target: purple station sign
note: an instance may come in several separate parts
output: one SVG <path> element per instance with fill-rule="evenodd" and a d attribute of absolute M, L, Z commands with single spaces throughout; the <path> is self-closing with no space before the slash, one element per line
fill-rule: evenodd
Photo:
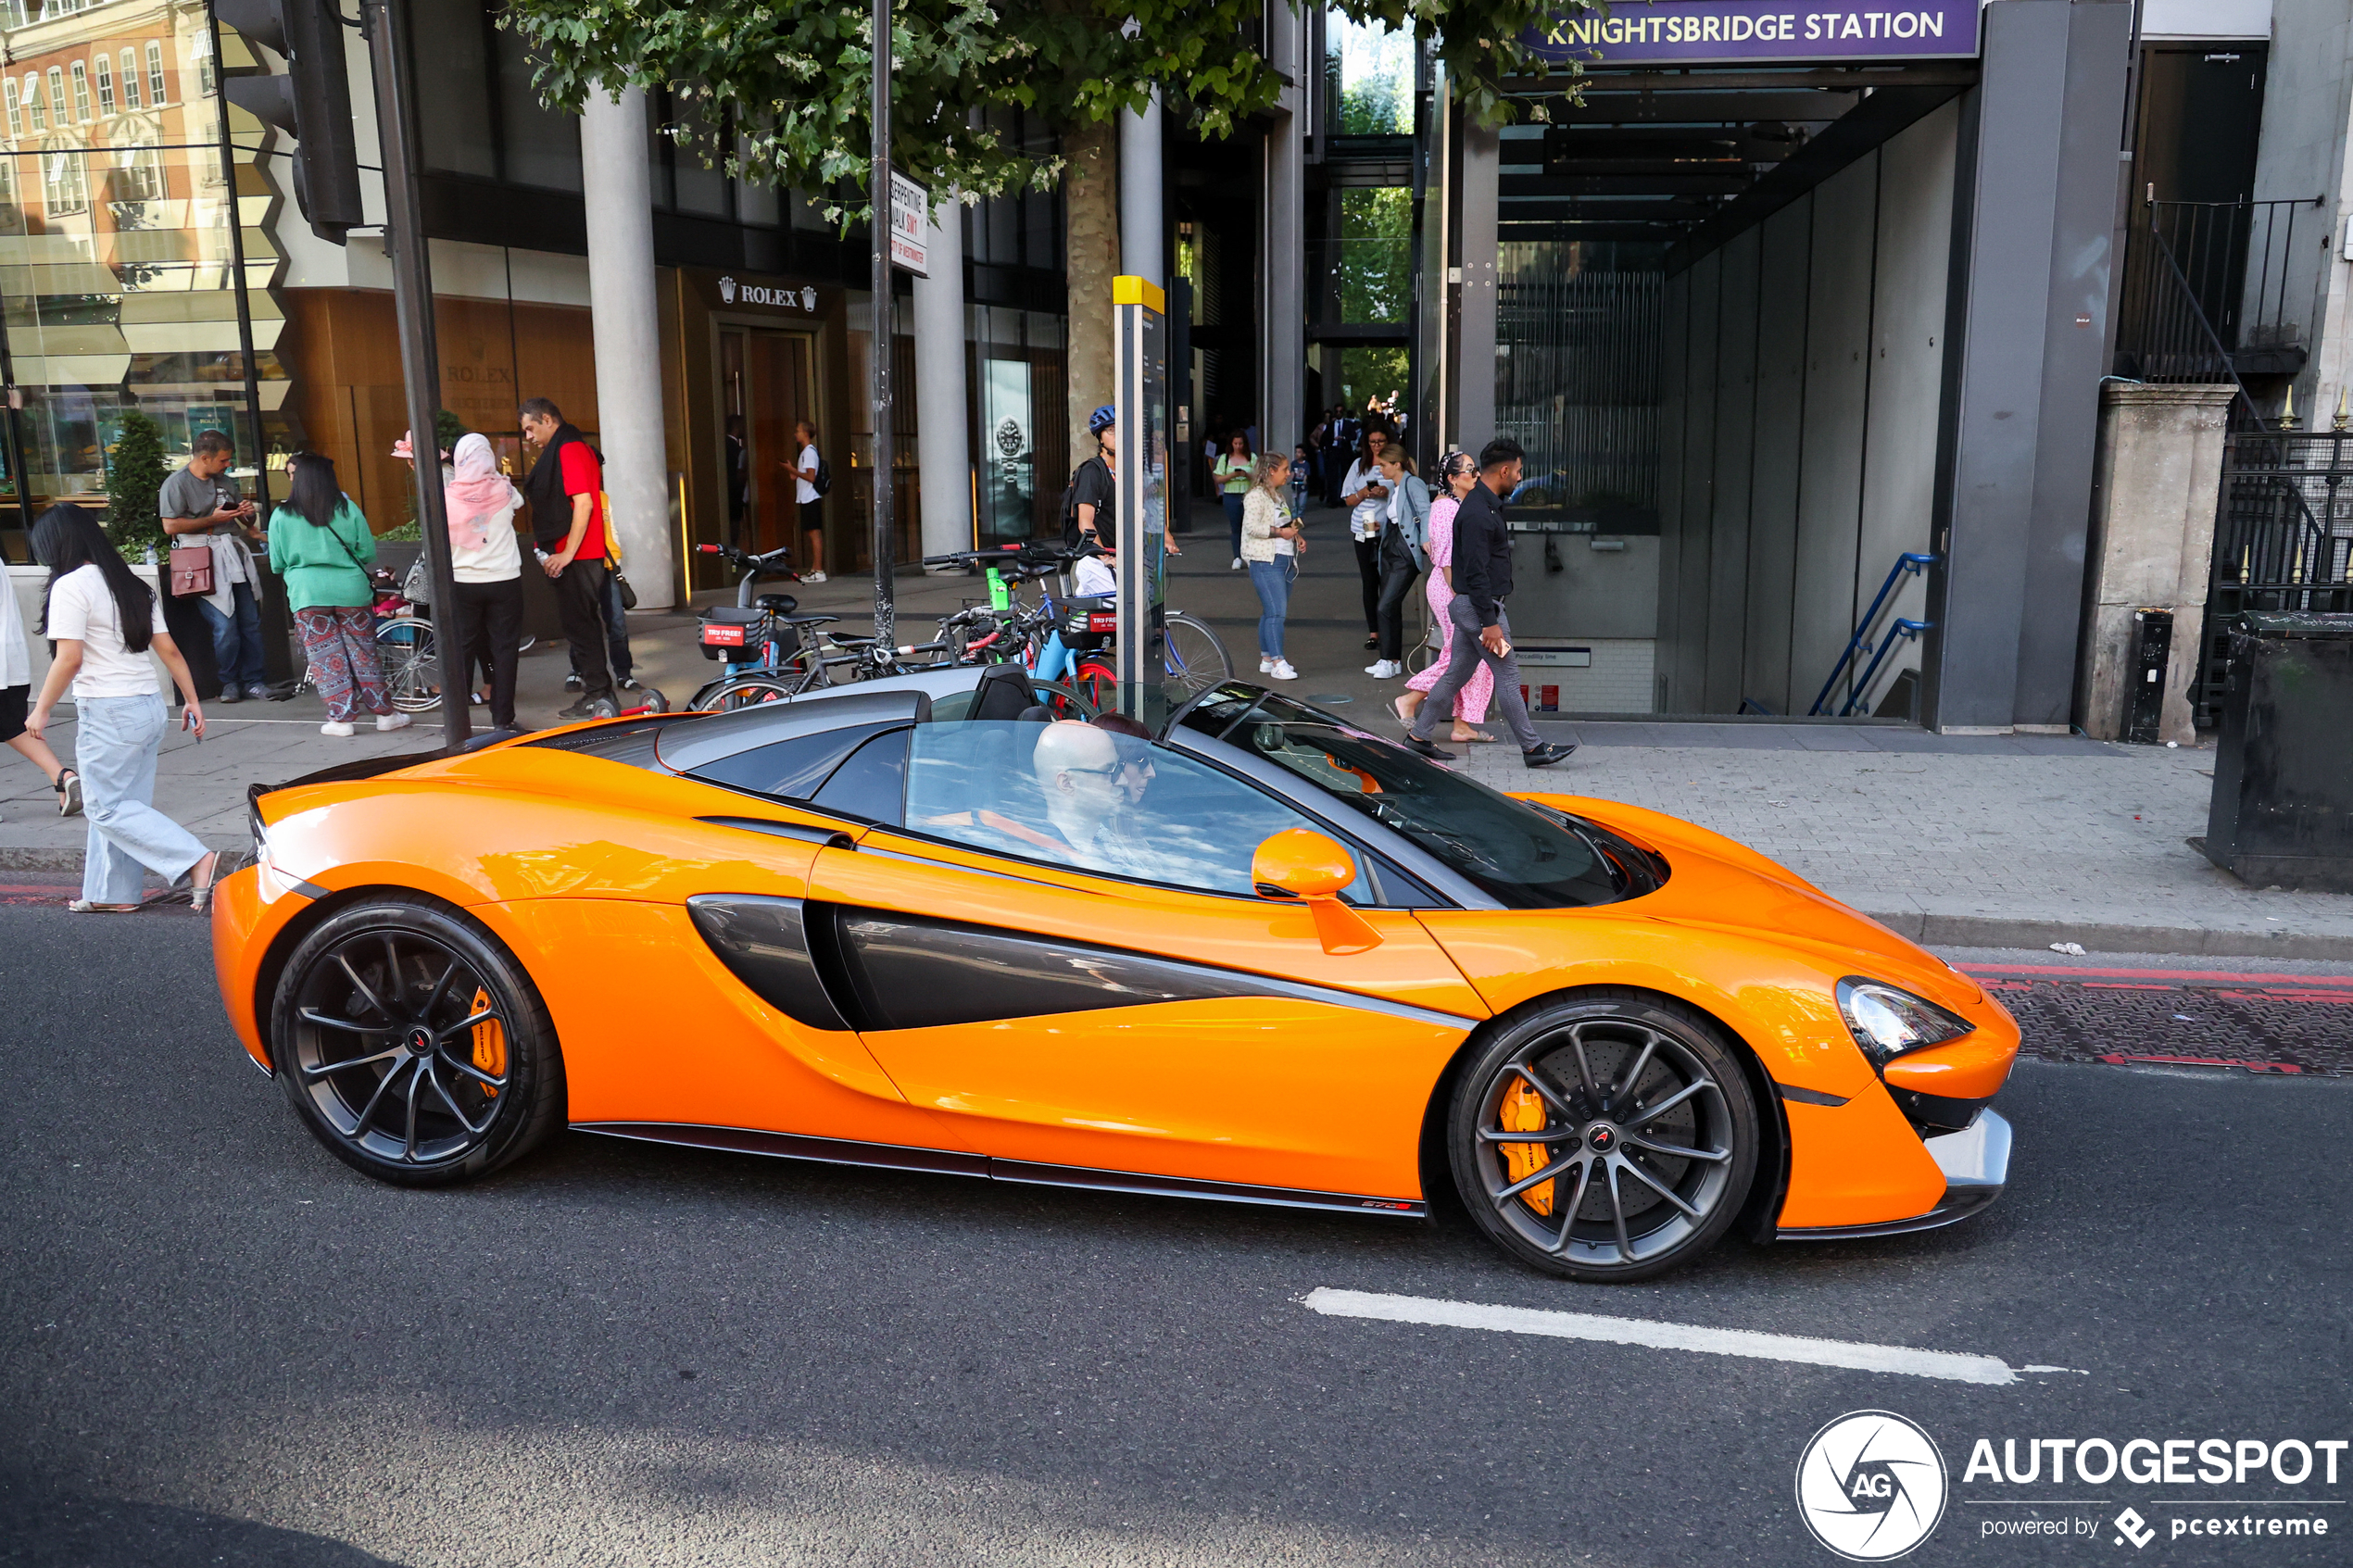
<path fill-rule="evenodd" d="M 1899 8 L 1865 8 L 1872 0 L 1857 5 L 1775 3 L 1771 0 L 1623 0 L 1604 12 L 1581 11 L 1556 18 L 1549 29 L 1529 30 L 1522 41 L 1546 59 L 1596 66 L 1687 66 L 1713 64 L 1974 57 L 1979 50 L 1979 0 L 1914 0 Z"/>

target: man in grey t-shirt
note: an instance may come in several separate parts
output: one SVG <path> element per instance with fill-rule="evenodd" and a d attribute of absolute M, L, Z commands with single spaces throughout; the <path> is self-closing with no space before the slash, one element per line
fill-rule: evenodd
<path fill-rule="evenodd" d="M 211 634 L 223 703 L 267 696 L 257 592 L 259 579 L 252 549 L 254 506 L 242 498 L 227 473 L 234 451 L 228 435 L 215 430 L 197 433 L 189 463 L 168 478 L 159 492 L 159 521 L 175 546 L 203 544 L 213 555 L 213 593 L 195 597 Z"/>

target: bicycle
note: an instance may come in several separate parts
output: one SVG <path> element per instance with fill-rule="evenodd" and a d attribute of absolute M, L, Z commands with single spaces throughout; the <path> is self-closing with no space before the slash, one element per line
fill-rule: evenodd
<path fill-rule="evenodd" d="M 1041 587 L 1039 605 L 1025 609 L 1016 594 L 1021 583 L 1059 575 L 1078 560 L 1101 552 L 1091 544 L 1071 550 L 1034 544 L 925 558 L 924 565 L 980 565 L 990 584 L 989 607 L 969 607 L 958 616 L 987 617 L 999 621 L 1006 635 L 992 642 L 992 657 L 1011 657 L 1016 646 L 1036 674 L 1051 682 L 1064 676 L 1099 709 L 1112 707 L 1117 681 L 1115 664 L 1106 654 L 1115 632 L 1115 613 L 1100 596 L 1059 601 Z M 1204 622 L 1182 611 L 1163 610 L 1164 678 L 1189 696 L 1231 678 L 1232 661 L 1214 631 Z"/>
<path fill-rule="evenodd" d="M 831 614 L 801 614 L 792 594 L 758 592 L 760 580 L 770 577 L 798 582 L 787 548 L 755 556 L 730 545 L 698 545 L 698 552 L 718 555 L 739 569 L 736 607 L 712 606 L 701 612 L 697 639 L 708 659 L 729 660 L 726 671 L 701 686 L 686 705 L 689 711 L 724 711 L 794 696 L 832 684 L 820 628 L 840 619 Z M 791 630 L 790 652 L 776 629 L 780 624 Z M 737 650 L 749 656 L 740 660 L 728 658 Z"/>

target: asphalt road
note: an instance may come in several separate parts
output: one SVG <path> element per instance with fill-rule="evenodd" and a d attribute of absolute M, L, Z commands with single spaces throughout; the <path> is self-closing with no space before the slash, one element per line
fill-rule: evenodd
<path fill-rule="evenodd" d="M 1962 1478 L 1975 1439 L 2353 1439 L 2347 1386 L 2351 1082 L 2024 1062 L 2002 1103 L 2019 1135 L 2009 1194 L 1964 1227 L 1873 1243 L 1723 1248 L 1692 1271 L 1649 1286 L 1584 1288 L 1523 1273 L 1457 1223 L 1432 1226 L 838 1171 L 570 1136 L 475 1188 L 412 1195 L 368 1184 L 312 1144 L 220 1021 L 201 924 L 181 913 L 103 919 L 0 906 L 7 1021 L 0 1035 L 0 1562 L 52 1564 L 1387 1563 L 1834 1563 L 1799 1520 L 1792 1479 L 1808 1436 L 1845 1411 L 1894 1411 L 1931 1434 L 1952 1475 L 1948 1510 L 1911 1562 L 2346 1562 L 2353 1523 L 2353 1453 L 2338 1481 L 2039 1486 Z M 2032 1371 L 1996 1386 L 1668 1349 L 1318 1315 L 1301 1302 L 1323 1287 L 1974 1353 Z M 2328 1537 L 2171 1537 L 2173 1519 L 2327 1517 Z M 2024 1519 L 2097 1521 L 2096 1534 L 2024 1537 L 1988 1530 Z M 2158 1532 L 2135 1549 L 2108 1523 L 2129 1503 Z"/>

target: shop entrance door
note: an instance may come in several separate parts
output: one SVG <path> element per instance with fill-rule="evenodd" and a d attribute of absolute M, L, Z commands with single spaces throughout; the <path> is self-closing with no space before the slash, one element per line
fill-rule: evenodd
<path fill-rule="evenodd" d="M 809 571 L 818 563 L 800 559 L 805 548 L 799 533 L 792 462 L 799 453 L 793 440 L 795 424 L 803 418 L 815 420 L 814 338 L 812 333 L 732 326 L 721 329 L 721 368 L 728 429 L 744 442 L 741 491 L 730 493 L 730 532 L 737 543 L 759 553 L 791 546 L 797 566 Z"/>

